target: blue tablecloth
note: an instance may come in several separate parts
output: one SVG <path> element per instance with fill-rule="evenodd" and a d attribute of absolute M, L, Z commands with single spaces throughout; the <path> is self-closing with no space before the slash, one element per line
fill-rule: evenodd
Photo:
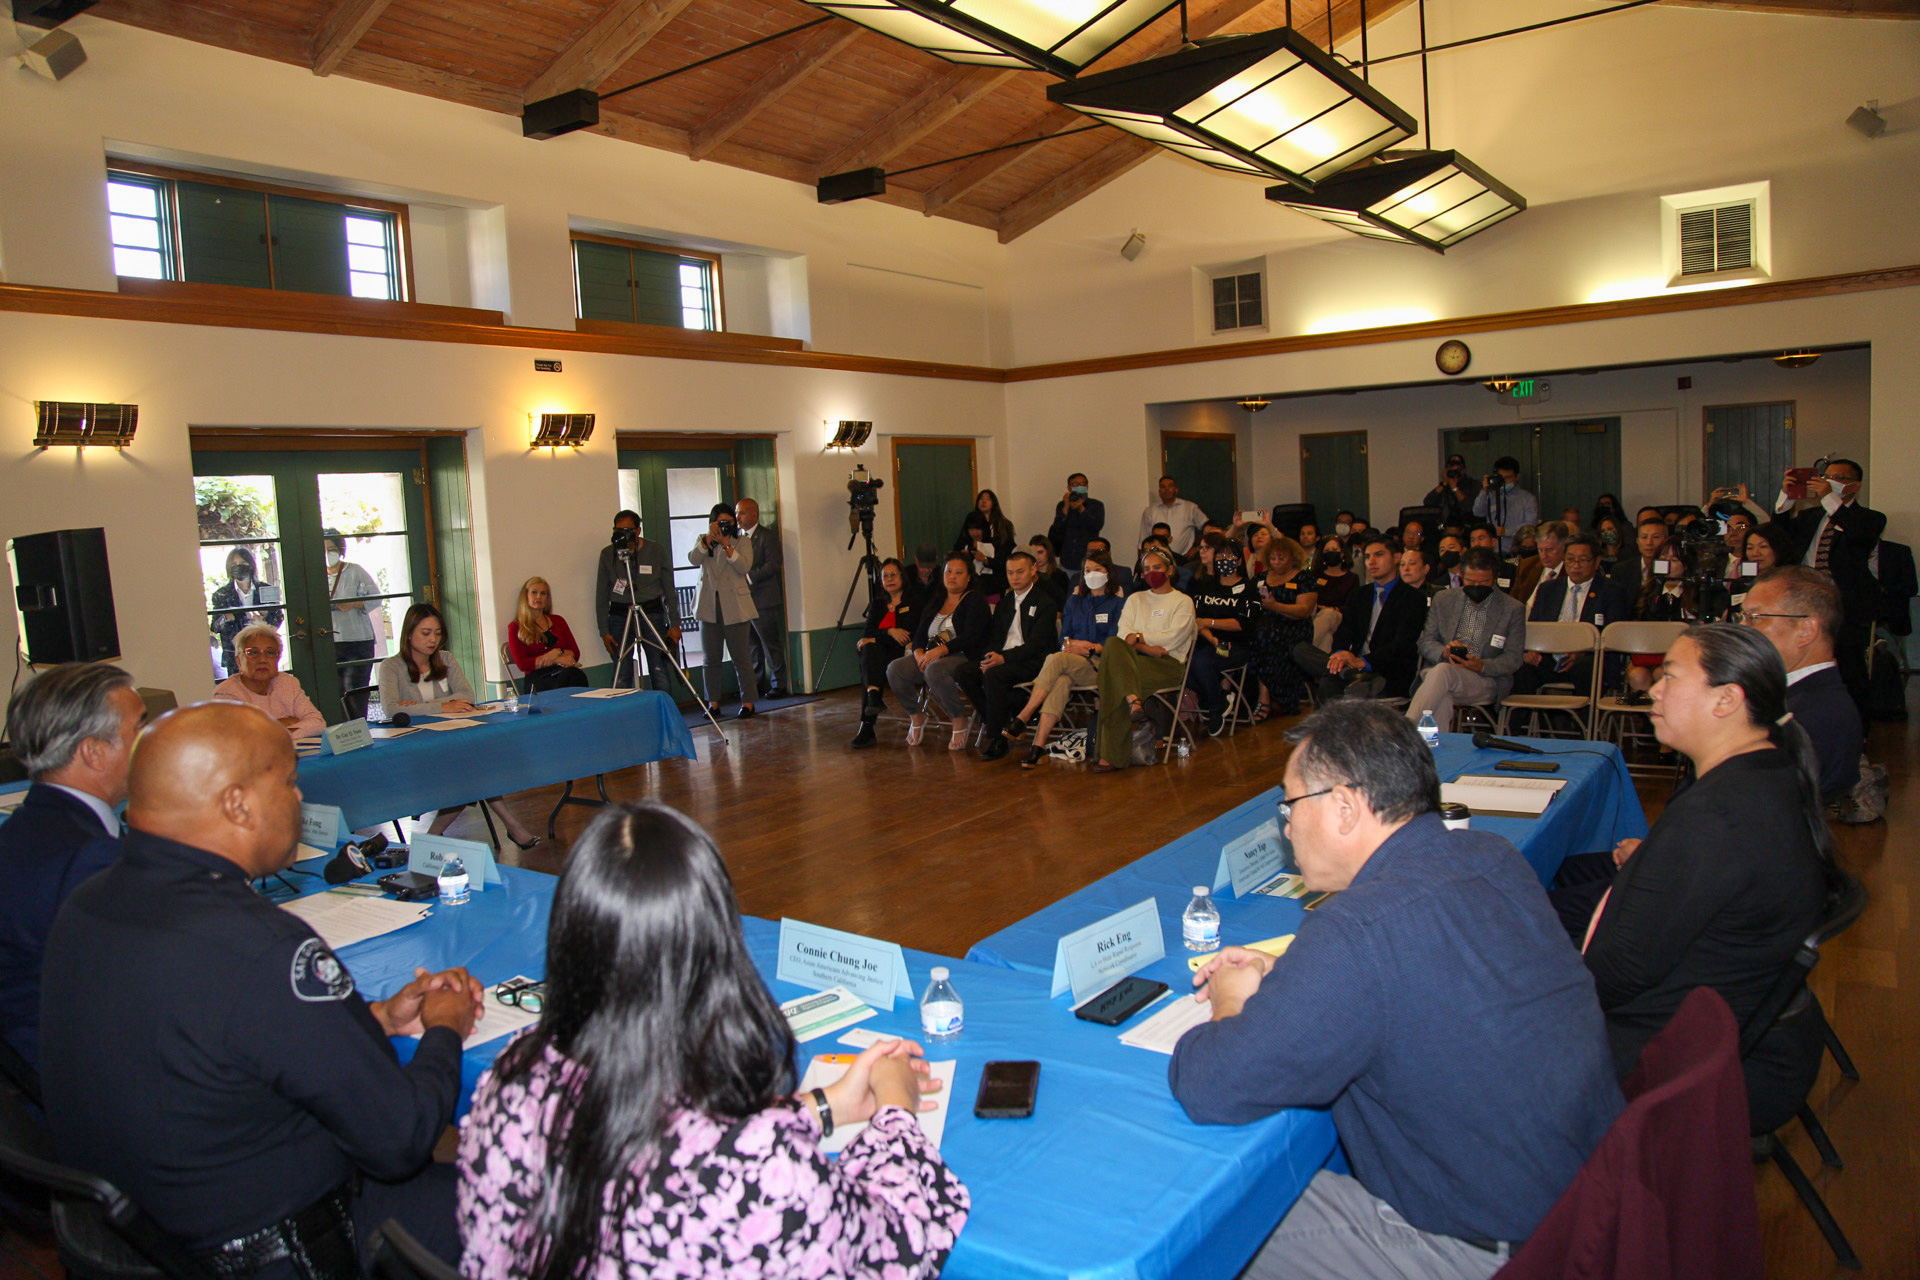
<path fill-rule="evenodd" d="M 1189 1121 L 1167 1091 L 1166 1056 L 1119 1045 L 1117 1030 L 1074 1019 L 1065 997 L 1049 1000 L 1047 979 L 909 950 L 907 960 L 915 991 L 925 989 L 932 965 L 946 965 L 966 1007 L 966 1029 L 954 1043 L 929 1047 L 929 1057 L 959 1061 L 942 1155 L 970 1187 L 974 1211 L 943 1274 L 951 1280 L 1017 1280 L 1024 1277 L 1109 1277 L 1115 1280 L 1230 1277 L 1238 1271 L 1335 1148 L 1334 1128 L 1325 1112 L 1293 1111 L 1247 1126 L 1198 1126 Z M 460 963 L 489 985 L 520 973 L 544 973 L 545 924 L 557 880 L 509 866 L 504 889 L 488 889 L 460 907 L 437 906 L 422 923 L 341 950 L 342 958 L 369 999 L 391 994 L 420 965 L 435 970 Z M 985 1061 L 1035 1058 L 1042 1063 L 1036 1113 L 1030 1120 L 979 1120 L 970 1111 Z M 752 953 L 777 1000 L 792 999 L 804 989 L 775 980 L 777 923 L 750 918 L 743 922 Z M 918 1036 L 917 1003 L 901 999 L 893 1010 L 861 1024 L 877 1031 Z M 464 1055 L 467 1092 L 508 1041 L 501 1038 L 475 1047 Z M 830 1036 L 801 1047 L 801 1056 L 847 1051 Z"/>
<path fill-rule="evenodd" d="M 1222 846 L 1275 816 L 1281 789 L 1273 787 L 1173 842 L 973 945 L 967 959 L 1051 975 L 1058 938 L 1149 897 L 1156 898 L 1168 948 L 1181 950 L 1181 917 L 1195 885 L 1212 885 Z M 1620 753 L 1612 744 L 1523 739 L 1556 756 L 1567 783 L 1540 819 L 1472 818 L 1473 828 L 1503 834 L 1517 846 L 1545 885 L 1567 855 L 1611 849 L 1619 839 L 1645 836 L 1648 825 Z M 1223 942 L 1242 944 L 1294 932 L 1303 914 L 1299 901 L 1254 895 L 1237 901 L 1226 888 L 1214 897 L 1221 914 Z M 1468 773 L 1489 773 L 1497 760 L 1521 758 L 1513 753 L 1475 749 L 1467 735 L 1444 734 L 1435 762 L 1443 781 Z M 1173 984 L 1187 982 L 1184 958 L 1171 956 L 1143 974 Z"/>
<path fill-rule="evenodd" d="M 298 777 L 306 802 L 340 806 L 351 829 L 363 829 L 397 818 L 672 757 L 696 758 L 692 737 L 677 707 L 665 694 L 649 690 L 614 698 L 586 698 L 566 689 L 534 696 L 539 714 L 512 716 L 496 712 L 472 727 L 438 732 L 416 732 L 340 756 L 318 755 L 301 758 Z"/>

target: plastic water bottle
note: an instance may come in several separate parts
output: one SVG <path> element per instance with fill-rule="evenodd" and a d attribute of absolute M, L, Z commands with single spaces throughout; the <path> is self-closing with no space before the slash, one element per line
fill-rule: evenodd
<path fill-rule="evenodd" d="M 470 881 L 463 862 L 455 855 L 447 859 L 440 868 L 437 878 L 437 889 L 440 902 L 445 905 L 460 905 L 466 903 L 470 896 Z"/>
<path fill-rule="evenodd" d="M 937 1041 L 946 1041 L 958 1036 L 964 1027 L 963 1004 L 949 978 L 949 970 L 943 966 L 931 969 L 931 981 L 920 1002 L 921 1023 L 924 1036 Z"/>
<path fill-rule="evenodd" d="M 1418 731 L 1422 740 L 1430 750 L 1438 751 L 1440 745 L 1439 732 L 1433 712 L 1429 710 L 1423 713 L 1418 724 Z"/>
<path fill-rule="evenodd" d="M 504 705 L 509 716 L 520 714 L 521 708 L 520 698 L 516 688 L 510 686 L 504 701 Z"/>
<path fill-rule="evenodd" d="M 1183 913 L 1182 926 L 1184 944 L 1188 950 L 1205 953 L 1217 950 L 1220 945 L 1220 915 L 1210 896 L 1210 891 L 1206 885 L 1196 885 L 1194 889 L 1194 896 Z"/>

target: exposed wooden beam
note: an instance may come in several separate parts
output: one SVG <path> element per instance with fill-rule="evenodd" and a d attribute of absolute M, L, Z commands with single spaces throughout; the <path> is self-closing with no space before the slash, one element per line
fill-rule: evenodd
<path fill-rule="evenodd" d="M 529 103 L 577 88 L 597 88 L 607 77 L 620 68 L 690 4 L 692 0 L 615 0 L 523 90 L 523 99 Z"/>
<path fill-rule="evenodd" d="M 315 75 L 326 76 L 331 74 L 345 55 L 352 50 L 390 4 L 392 0 L 338 0 L 318 26 L 309 43 L 310 64 Z"/>
<path fill-rule="evenodd" d="M 1666 4 L 1673 6 L 1810 16 L 1905 20 L 1920 20 L 1920 0 L 1666 0 Z"/>
<path fill-rule="evenodd" d="M 690 131 L 688 154 L 695 160 L 703 159 L 758 115 L 861 36 L 863 28 L 851 22 L 834 22 L 793 39 L 779 60 L 743 91 L 702 124 Z"/>
<path fill-rule="evenodd" d="M 910 101 L 886 115 L 857 140 L 841 150 L 816 170 L 816 177 L 885 164 L 967 108 L 1017 76 L 1019 71 L 977 67 L 946 70 Z"/>
<path fill-rule="evenodd" d="M 1103 148 L 1002 210 L 998 227 L 999 241 L 1004 244 L 1027 232 L 1076 202 L 1158 154 L 1159 147 L 1132 134 L 1119 134 Z"/>

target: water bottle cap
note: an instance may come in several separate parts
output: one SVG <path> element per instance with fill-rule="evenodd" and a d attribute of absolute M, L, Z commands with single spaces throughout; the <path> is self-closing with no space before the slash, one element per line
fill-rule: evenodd
<path fill-rule="evenodd" d="M 1204 897 L 1209 896 L 1210 890 L 1208 886 L 1200 885 L 1195 885 L 1193 892 L 1196 897 Z"/>
<path fill-rule="evenodd" d="M 945 967 L 934 967 L 931 971 L 931 978 L 935 981 L 946 981 L 949 977 L 949 970 Z"/>

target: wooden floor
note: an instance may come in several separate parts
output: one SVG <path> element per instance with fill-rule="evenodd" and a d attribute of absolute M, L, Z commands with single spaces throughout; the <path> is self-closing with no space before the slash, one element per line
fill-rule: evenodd
<path fill-rule="evenodd" d="M 946 750 L 944 733 L 911 751 L 901 744 L 904 721 L 882 721 L 882 746 L 855 753 L 846 746 L 857 724 L 857 701 L 846 692 L 743 722 L 723 720 L 732 742 L 721 749 L 705 725 L 695 732 L 701 760 L 660 762 L 608 777 L 616 799 L 654 798 L 687 812 L 712 832 L 732 872 L 743 912 L 768 917 L 791 916 L 957 957 L 978 940 L 1183 834 L 1279 780 L 1288 749 L 1275 722 L 1200 747 L 1184 762 L 1096 777 L 1079 767 L 1048 764 L 1033 772 Z M 1920 872 L 1920 854 L 1910 833 L 1920 826 L 1920 790 L 1911 783 L 1920 754 L 1920 710 L 1914 722 L 1873 726 L 1872 755 L 1888 766 L 1894 783 L 1890 821 L 1841 833 L 1841 860 L 1866 882 L 1873 898 L 1859 924 L 1828 948 L 1812 982 L 1864 1077 L 1850 1086 L 1828 1065 L 1813 1100 L 1847 1165 L 1827 1171 L 1796 1126 L 1789 1147 L 1822 1191 L 1872 1276 L 1920 1278 L 1920 1080 L 1911 1063 L 1920 1042 L 1920 971 L 1903 994 L 1899 974 L 1920 962 L 1909 920 L 1909 886 Z M 1782 1177 L 1770 1165 L 1757 1172 L 1769 1274 L 1777 1280 L 1844 1275 Z M 502 859 L 549 872 L 562 869 L 567 844 L 592 818 L 591 810 L 569 808 L 559 817 L 559 841 Z M 0 1245 L 0 1275 L 58 1272 L 47 1253 L 10 1234 Z M 515 814 L 542 831 L 558 787 L 511 798 Z M 1653 818 L 1668 793 L 1665 783 L 1642 783 L 1642 799 Z M 473 834 L 465 816 L 453 834 Z"/>

